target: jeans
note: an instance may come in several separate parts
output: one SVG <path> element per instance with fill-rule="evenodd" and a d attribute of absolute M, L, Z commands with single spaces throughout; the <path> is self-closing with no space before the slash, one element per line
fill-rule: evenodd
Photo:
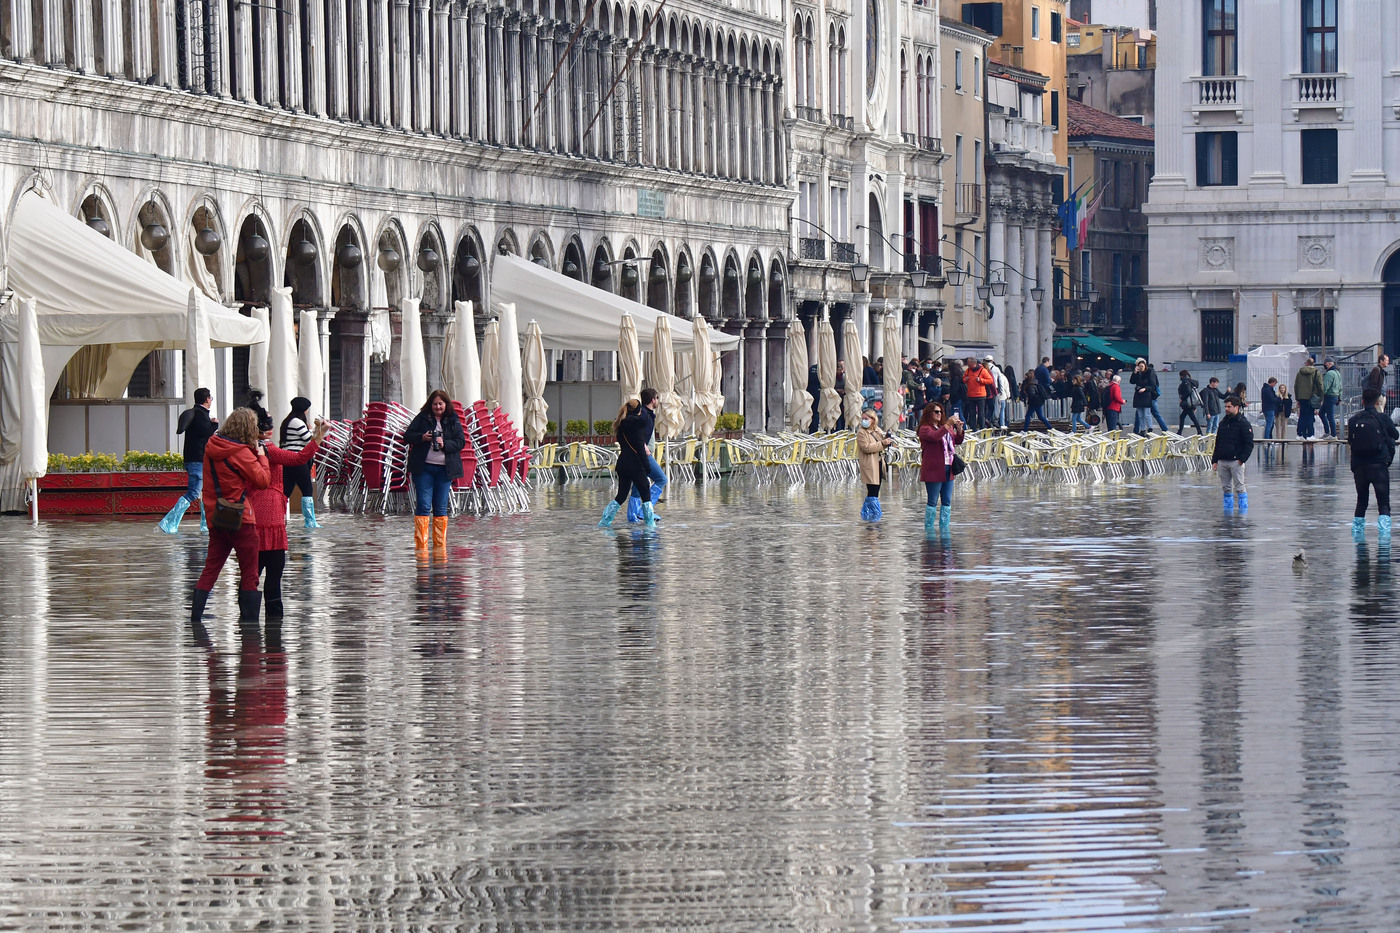
<path fill-rule="evenodd" d="M 994 401 L 994 421 L 996 427 L 1005 428 L 1008 426 L 1008 413 L 1009 403 L 1005 398 L 999 397 Z"/>
<path fill-rule="evenodd" d="M 1265 410 L 1264 415 L 1265 421 L 1263 439 L 1272 439 L 1276 415 L 1273 410 Z"/>
<path fill-rule="evenodd" d="M 425 464 L 423 471 L 412 476 L 416 497 L 414 516 L 448 516 L 450 512 L 450 491 L 452 480 L 448 478 L 445 464 Z"/>
<path fill-rule="evenodd" d="M 1208 415 L 1206 430 L 1206 433 L 1216 433 L 1222 417 L 1220 414 Z"/>
<path fill-rule="evenodd" d="M 1153 399 L 1150 410 L 1152 416 L 1163 432 L 1168 431 L 1168 426 L 1163 417 L 1159 408 L 1159 404 L 1157 399 Z"/>
<path fill-rule="evenodd" d="M 1387 464 L 1381 461 L 1353 462 L 1352 466 L 1357 496 L 1357 501 L 1354 515 L 1359 518 L 1364 517 L 1368 508 L 1370 487 L 1374 486 L 1379 515 L 1390 515 L 1389 488 L 1389 469 Z"/>
<path fill-rule="evenodd" d="M 185 463 L 185 469 L 187 473 L 187 492 L 181 497 L 187 499 L 192 506 L 198 506 L 202 491 L 203 462 Z"/>
<path fill-rule="evenodd" d="M 1321 416 L 1324 435 L 1337 436 L 1338 432 L 1335 415 L 1339 397 L 1331 395 L 1324 395 Z"/>
<path fill-rule="evenodd" d="M 1110 409 L 1105 411 L 1106 430 L 1110 432 L 1118 430 L 1120 425 L 1121 411 L 1115 411 Z"/>
<path fill-rule="evenodd" d="M 927 497 L 927 505 L 931 507 L 938 505 L 941 498 L 941 504 L 950 506 L 951 502 L 953 486 L 953 479 L 950 478 L 942 482 L 925 482 Z"/>
<path fill-rule="evenodd" d="M 1072 412 L 1071 427 L 1072 433 L 1078 426 L 1082 425 L 1087 433 L 1093 430 L 1084 419 L 1082 412 Z"/>
<path fill-rule="evenodd" d="M 658 497 L 667 483 L 667 479 L 664 472 L 655 458 L 648 454 L 648 479 L 654 488 L 650 494 L 654 497 Z M 633 488 L 631 498 L 640 498 L 640 488 Z"/>
<path fill-rule="evenodd" d="M 1047 430 L 1053 429 L 1043 412 L 1043 402 L 1042 405 L 1031 406 L 1027 405 L 1027 412 L 1024 421 L 1022 431 L 1024 432 L 1029 430 L 1031 421 L 1033 417 L 1038 417 Z"/>
<path fill-rule="evenodd" d="M 1134 407 L 1134 432 L 1140 434 L 1145 432 L 1149 423 L 1149 419 L 1150 409 L 1145 407 L 1140 408 Z"/>
<path fill-rule="evenodd" d="M 1315 410 L 1312 405 L 1310 399 L 1299 399 L 1299 419 L 1297 433 L 1297 438 L 1308 438 L 1313 437 L 1315 433 L 1314 414 Z"/>

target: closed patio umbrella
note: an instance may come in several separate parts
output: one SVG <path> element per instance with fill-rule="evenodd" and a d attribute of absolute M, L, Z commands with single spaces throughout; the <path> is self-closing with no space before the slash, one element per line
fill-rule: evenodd
<path fill-rule="evenodd" d="M 846 428 L 853 430 L 858 426 L 863 404 L 861 390 L 863 375 L 863 357 L 857 325 L 853 318 L 847 317 L 843 327 L 843 360 L 845 364 L 845 380 L 844 413 Z"/>
<path fill-rule="evenodd" d="M 501 305 L 499 321 L 498 356 L 500 405 L 518 431 L 522 429 L 524 416 L 523 385 L 520 346 L 515 303 L 508 302 Z"/>
<path fill-rule="evenodd" d="M 653 339 L 652 366 L 652 387 L 658 391 L 658 406 L 655 426 L 657 437 L 663 440 L 679 437 L 685 418 L 684 406 L 676 392 L 675 355 L 673 349 L 671 327 L 667 315 L 661 315 L 657 321 Z"/>
<path fill-rule="evenodd" d="M 787 422 L 790 430 L 804 434 L 810 430 L 812 398 L 806 390 L 808 375 L 808 360 L 805 330 L 800 320 L 794 319 L 787 335 L 788 390 L 787 395 Z"/>
<path fill-rule="evenodd" d="M 527 324 L 523 356 L 523 380 L 525 396 L 523 432 L 529 445 L 541 444 L 547 429 L 547 405 L 543 397 L 546 384 L 546 363 L 541 329 L 536 321 L 532 320 Z"/>
<path fill-rule="evenodd" d="M 310 411 L 313 416 L 323 416 L 325 412 L 323 395 L 324 385 L 324 370 L 320 349 L 317 311 L 304 309 L 301 313 L 298 343 L 298 382 L 300 394 L 311 402 Z"/>
<path fill-rule="evenodd" d="M 718 415 L 722 412 L 723 396 L 719 396 L 718 408 L 715 402 L 719 381 L 719 370 L 714 361 L 715 355 L 711 349 L 708 324 L 702 317 L 697 317 L 694 323 L 694 341 L 692 373 L 695 414 L 695 432 L 702 440 L 708 438 L 713 432 Z"/>
<path fill-rule="evenodd" d="M 191 408 L 194 404 L 194 393 L 199 386 L 209 388 L 215 401 L 213 410 L 218 411 L 217 388 L 218 384 L 213 351 L 210 340 L 210 325 L 207 313 L 196 289 L 190 288 L 188 295 L 185 342 L 185 386 L 186 404 Z"/>
<path fill-rule="evenodd" d="M 621 403 L 625 404 L 628 400 L 639 397 L 641 389 L 641 359 L 635 322 L 630 313 L 623 313 L 620 326 L 618 366 Z"/>
<path fill-rule="evenodd" d="M 32 522 L 38 524 L 38 500 L 37 479 L 46 474 L 48 457 L 47 440 L 47 398 L 45 374 L 38 328 L 38 317 L 35 299 L 24 299 L 19 302 L 18 356 L 20 424 L 21 428 L 19 462 L 20 476 L 30 485 Z"/>
<path fill-rule="evenodd" d="M 421 327 L 420 300 L 415 298 L 403 301 L 401 321 L 400 363 L 402 403 L 412 411 L 417 411 L 425 404 L 428 394 L 426 364 Z"/>
<path fill-rule="evenodd" d="M 500 406 L 500 369 L 499 364 L 500 326 L 498 320 L 494 319 L 487 324 L 481 349 L 481 384 L 482 398 L 489 412 Z"/>
<path fill-rule="evenodd" d="M 453 399 L 468 407 L 482 397 L 482 367 L 478 352 L 474 319 L 474 306 L 471 301 L 455 302 L 456 316 L 449 326 L 446 351 L 444 355 L 444 383 L 449 394 Z"/>
<path fill-rule="evenodd" d="M 291 399 L 296 395 L 297 365 L 291 287 L 278 287 L 271 290 L 269 305 L 269 338 L 267 343 L 268 363 L 266 394 L 264 405 L 275 421 L 280 421 L 290 410 Z"/>
<path fill-rule="evenodd" d="M 899 317 L 894 311 L 887 311 L 884 317 L 882 354 L 884 359 L 883 372 L 884 382 L 882 427 L 888 432 L 898 428 L 902 420 L 903 410 L 903 401 L 899 393 L 902 380 L 902 371 L 900 349 Z"/>
<path fill-rule="evenodd" d="M 841 399 L 835 388 L 837 361 L 834 332 L 829 319 L 824 317 L 817 325 L 818 372 L 821 389 L 820 394 L 819 411 L 821 428 L 826 432 L 834 431 L 841 416 Z"/>
<path fill-rule="evenodd" d="M 265 340 L 249 346 L 249 363 L 247 380 L 249 387 L 257 389 L 266 393 L 268 385 L 268 365 L 269 343 Z M 267 326 L 270 334 L 270 325 L 268 308 L 262 307 L 254 307 L 251 312 L 251 316 Z"/>

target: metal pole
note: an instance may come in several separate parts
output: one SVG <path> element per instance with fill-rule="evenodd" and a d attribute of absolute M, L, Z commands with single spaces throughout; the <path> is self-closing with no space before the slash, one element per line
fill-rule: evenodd
<path fill-rule="evenodd" d="M 36 478 L 29 478 L 31 497 L 31 517 L 32 525 L 37 527 L 38 523 L 38 487 Z"/>

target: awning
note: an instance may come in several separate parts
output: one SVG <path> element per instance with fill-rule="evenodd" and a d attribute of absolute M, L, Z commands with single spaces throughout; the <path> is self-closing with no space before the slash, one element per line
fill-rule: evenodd
<path fill-rule="evenodd" d="M 520 322 L 537 321 L 542 329 L 544 348 L 553 350 L 608 351 L 616 349 L 623 312 L 630 313 L 636 325 L 639 342 L 642 346 L 651 346 L 654 340 L 655 322 L 662 312 L 563 275 L 514 255 L 497 255 L 490 289 L 493 308 L 505 303 L 515 303 Z M 690 352 L 693 347 L 693 330 L 690 321 L 673 316 L 669 318 L 674 352 Z M 711 328 L 710 345 L 721 352 L 738 348 L 740 338 Z"/>
<path fill-rule="evenodd" d="M 1115 346 L 1104 338 L 1092 335 L 1077 335 L 1057 338 L 1055 342 L 1055 349 L 1078 354 L 1105 356 L 1127 364 L 1133 364 L 1138 357 L 1125 351 L 1121 345 Z"/>
<path fill-rule="evenodd" d="M 33 191 L 21 196 L 7 232 L 7 282 L 19 297 L 36 299 L 40 341 L 43 346 L 140 345 L 145 349 L 180 349 L 184 347 L 190 286 L 97 232 Z M 249 345 L 267 340 L 267 329 L 260 322 L 230 310 L 206 298 L 201 298 L 208 318 L 210 345 L 217 347 Z M 11 321 L 4 322 L 3 339 L 8 342 L 16 339 Z"/>

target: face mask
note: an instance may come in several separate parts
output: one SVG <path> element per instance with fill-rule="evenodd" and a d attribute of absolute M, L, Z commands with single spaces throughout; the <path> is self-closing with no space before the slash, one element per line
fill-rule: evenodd
<path fill-rule="evenodd" d="M 870 429 L 873 425 L 873 421 L 869 420 L 870 419 L 866 419 L 862 421 L 863 428 Z"/>

